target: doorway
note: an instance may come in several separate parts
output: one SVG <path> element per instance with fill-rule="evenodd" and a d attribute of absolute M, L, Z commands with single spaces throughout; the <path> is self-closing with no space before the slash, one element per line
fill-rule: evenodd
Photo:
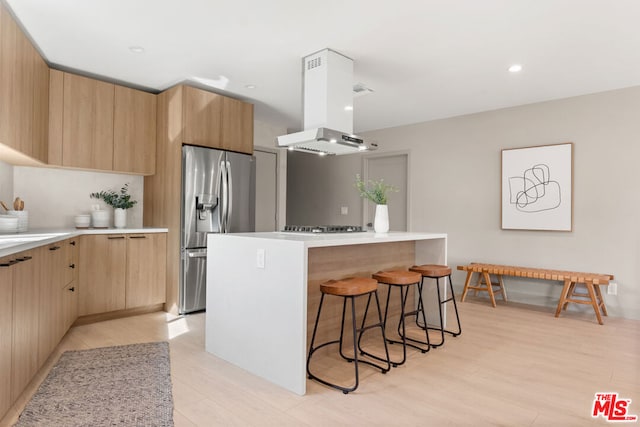
<path fill-rule="evenodd" d="M 260 232 L 277 231 L 278 225 L 278 217 L 277 213 L 278 209 L 278 158 L 277 151 L 266 148 L 256 148 L 254 150 L 256 168 L 255 205 L 255 231 Z"/>
<path fill-rule="evenodd" d="M 398 191 L 389 193 L 388 201 L 389 219 L 389 231 L 407 231 L 409 227 L 408 184 L 408 152 L 401 152 L 367 156 L 363 157 L 363 179 L 366 181 L 383 179 L 386 184 L 393 185 Z M 364 222 L 368 228 L 372 228 L 375 214 L 375 204 L 365 201 L 365 206 L 363 209 Z"/>

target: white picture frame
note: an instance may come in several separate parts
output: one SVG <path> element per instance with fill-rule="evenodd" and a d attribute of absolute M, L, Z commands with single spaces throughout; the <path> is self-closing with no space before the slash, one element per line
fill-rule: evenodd
<path fill-rule="evenodd" d="M 572 231 L 573 223 L 573 143 L 557 144 L 501 150 L 501 228 L 505 230 L 527 230 Z"/>

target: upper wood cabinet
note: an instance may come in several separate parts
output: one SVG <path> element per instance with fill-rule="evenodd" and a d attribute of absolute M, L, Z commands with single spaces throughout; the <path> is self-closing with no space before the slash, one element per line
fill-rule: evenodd
<path fill-rule="evenodd" d="M 156 95 L 125 87 L 116 85 L 115 90 L 114 135 L 113 171 L 129 172 L 146 175 L 151 175 L 155 172 L 156 152 Z"/>
<path fill-rule="evenodd" d="M 149 93 L 89 78 L 51 69 L 50 77 L 49 124 L 49 164 L 86 169 L 92 169 L 148 175 L 155 173 L 156 121 L 156 95 Z"/>
<path fill-rule="evenodd" d="M 246 103 L 232 98 L 223 97 L 222 120 L 222 143 L 221 145 L 223 149 L 247 153 L 253 153 L 253 104 Z"/>
<path fill-rule="evenodd" d="M 41 162 L 47 162 L 48 89 L 49 85 L 49 68 L 31 43 L 18 27 L 8 11 L 0 3 L 0 143 Z"/>
<path fill-rule="evenodd" d="M 183 103 L 183 123 L 184 129 L 183 138 L 183 142 L 187 144 L 203 146 L 215 148 L 221 148 L 221 126 L 223 97 L 217 94 L 198 89 L 188 86 L 184 86 Z"/>
<path fill-rule="evenodd" d="M 73 74 L 52 70 L 50 81 L 50 93 L 49 156 L 49 163 L 64 166 L 88 169 L 113 170 L 113 131 L 114 99 L 115 89 L 113 84 Z"/>
<path fill-rule="evenodd" d="M 252 154 L 253 150 L 253 104 L 247 103 L 210 92 L 188 86 L 183 86 L 183 143 L 188 144 L 222 149 Z"/>

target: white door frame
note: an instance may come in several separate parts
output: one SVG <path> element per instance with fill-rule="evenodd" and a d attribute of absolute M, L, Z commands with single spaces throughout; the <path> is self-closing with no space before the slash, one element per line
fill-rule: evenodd
<path fill-rule="evenodd" d="M 254 146 L 254 152 L 259 151 L 264 153 L 275 154 L 276 156 L 276 169 L 275 173 L 276 177 L 276 214 L 275 220 L 276 228 L 278 229 L 282 228 L 279 221 L 280 217 L 280 179 L 280 166 L 281 160 L 282 150 L 266 147 L 258 146 Z"/>
<path fill-rule="evenodd" d="M 362 175 L 365 182 L 369 180 L 369 160 L 382 158 L 399 156 L 404 155 L 407 159 L 406 177 L 407 189 L 407 197 L 406 216 L 407 231 L 412 230 L 411 217 L 411 182 L 409 178 L 411 176 L 410 169 L 410 150 L 398 150 L 400 151 L 395 151 L 380 153 L 376 153 L 366 154 L 362 156 Z M 367 215 L 367 200 L 362 197 L 362 222 L 366 227 Z"/>

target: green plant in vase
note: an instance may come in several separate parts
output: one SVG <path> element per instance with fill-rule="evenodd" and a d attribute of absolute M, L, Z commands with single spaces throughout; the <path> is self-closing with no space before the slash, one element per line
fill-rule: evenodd
<path fill-rule="evenodd" d="M 136 200 L 132 200 L 131 196 L 128 192 L 128 182 L 117 192 L 113 190 L 101 191 L 90 194 L 90 197 L 104 201 L 108 205 L 114 208 L 114 226 L 117 228 L 122 228 L 126 227 L 126 210 L 132 208 L 137 202 Z"/>
<path fill-rule="evenodd" d="M 389 192 L 398 192 L 398 189 L 392 185 L 386 184 L 383 179 L 377 180 L 369 180 L 366 182 L 362 180 L 359 174 L 357 174 L 356 179 L 355 186 L 359 192 L 360 196 L 373 202 L 376 204 L 376 210 L 374 222 L 374 231 L 377 233 L 385 233 L 389 230 L 388 209 L 387 203 Z"/>

